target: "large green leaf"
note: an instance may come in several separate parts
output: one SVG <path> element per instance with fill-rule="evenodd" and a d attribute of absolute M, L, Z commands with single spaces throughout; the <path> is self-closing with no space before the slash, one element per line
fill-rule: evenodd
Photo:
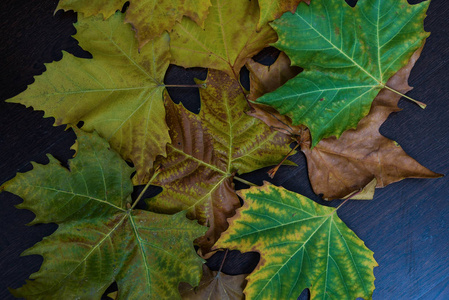
<path fill-rule="evenodd" d="M 411 56 L 420 46 L 429 34 L 424 31 L 423 24 L 429 1 L 414 5 L 409 5 L 406 0 L 360 0 L 354 8 L 347 5 L 344 0 L 317 0 L 311 2 L 310 6 L 300 3 L 295 14 L 287 13 L 271 24 L 280 37 L 275 46 L 288 54 L 293 64 L 302 67 L 306 70 L 274 92 L 259 98 L 259 102 L 273 106 L 282 114 L 287 114 L 292 120 L 294 125 L 304 124 L 311 130 L 313 147 L 323 138 L 335 135 L 339 137 L 346 129 L 355 128 L 362 117 L 368 114 L 372 101 L 382 88 L 389 88 L 386 84 L 389 78 L 408 62 Z"/>
<path fill-rule="evenodd" d="M 162 215 L 130 208 L 132 187 L 130 177 L 133 170 L 112 150 L 108 149 L 109 145 L 95 133 L 87 134 L 80 131 L 78 135 L 78 151 L 76 157 L 69 162 L 69 171 L 51 156 L 49 165 L 33 164 L 33 170 L 25 174 L 19 174 L 1 188 L 16 194 L 23 198 L 24 202 L 17 207 L 32 210 L 37 215 L 32 223 L 55 223 L 60 226 L 54 233 L 23 253 L 27 255 L 38 254 L 44 257 L 43 265 L 39 271 L 31 275 L 31 280 L 21 288 L 11 291 L 15 296 L 30 299 L 99 299 L 111 283 L 117 281 L 119 299 L 171 299 L 180 298 L 177 287 L 181 281 L 197 285 L 200 278 L 202 261 L 196 254 L 192 244 L 193 239 L 204 234 L 205 228 L 186 218 L 184 213 L 173 215 Z"/>
<path fill-rule="evenodd" d="M 209 0 L 131 0 L 127 10 L 125 22 L 132 24 L 133 28 L 136 32 L 136 36 L 141 47 L 153 39 L 160 36 L 166 31 L 170 31 L 177 22 L 180 22 L 183 16 L 187 16 L 202 27 L 207 16 L 208 10 L 211 4 Z M 57 9 L 72 10 L 84 13 L 87 16 L 102 14 L 106 20 L 116 12 L 114 11 L 121 9 L 126 0 L 60 0 Z"/>
<path fill-rule="evenodd" d="M 163 102 L 164 76 L 169 64 L 169 38 L 168 33 L 150 43 L 139 52 L 130 25 L 123 25 L 123 14 L 117 13 L 106 21 L 99 17 L 79 18 L 76 37 L 79 41 L 81 46 L 93 55 L 93 59 L 81 59 L 65 53 L 61 61 L 49 64 L 43 75 L 36 77 L 36 81 L 24 92 L 7 101 L 21 103 L 46 112 L 44 116 L 56 118 L 55 125 L 66 124 L 76 125 L 79 121 L 84 121 L 83 130 L 90 131 L 96 130 L 100 135 L 108 140 L 113 148 L 121 154 L 124 158 L 133 162 L 137 170 L 137 182 L 144 182 L 148 180 L 146 175 L 157 155 L 166 155 L 165 148 L 170 139 L 165 121 L 165 111 Z"/>
<path fill-rule="evenodd" d="M 171 100 L 167 100 L 167 122 L 170 128 L 172 143 L 167 146 L 167 158 L 160 157 L 156 162 L 164 168 L 153 183 L 164 188 L 162 193 L 148 202 L 150 208 L 158 212 L 171 213 L 188 209 L 188 216 L 199 220 L 201 224 L 209 225 L 210 228 L 206 235 L 197 241 L 204 251 L 208 251 L 221 234 L 228 226 L 227 219 L 235 213 L 235 208 L 241 205 L 234 191 L 232 180 L 234 173 L 242 174 L 264 167 L 277 164 L 289 153 L 290 138 L 283 134 L 272 130 L 262 122 L 245 114 L 247 103 L 239 82 L 222 72 L 211 69 L 205 82 L 207 89 L 200 89 L 201 103 L 201 110 L 198 115 L 190 112 L 181 105 L 174 105 Z"/>
<path fill-rule="evenodd" d="M 242 251 L 258 251 L 261 255 L 261 260 L 253 273 L 247 278 L 248 282 L 245 292 L 247 299 L 296 299 L 304 288 L 310 288 L 312 299 L 355 299 L 359 297 L 371 299 L 374 287 L 373 267 L 377 266 L 372 253 L 364 244 L 338 217 L 334 208 L 322 206 L 303 196 L 276 186 L 266 184 L 261 187 L 255 187 L 239 192 L 245 204 L 230 221 L 229 229 L 222 236 L 215 247 L 238 249 Z"/>
<path fill-rule="evenodd" d="M 238 78 L 240 70 L 249 58 L 256 54 L 272 42 L 276 41 L 276 35 L 273 29 L 266 24 L 260 28 L 260 32 L 256 30 L 259 19 L 259 9 L 257 1 L 227 0 L 212 0 L 212 5 L 208 16 L 204 25 L 204 29 L 199 26 L 187 18 L 184 18 L 180 24 L 176 24 L 170 34 L 171 40 L 170 47 L 171 45 L 172 63 L 186 67 L 202 67 L 211 68 L 223 71 L 234 78 Z"/>

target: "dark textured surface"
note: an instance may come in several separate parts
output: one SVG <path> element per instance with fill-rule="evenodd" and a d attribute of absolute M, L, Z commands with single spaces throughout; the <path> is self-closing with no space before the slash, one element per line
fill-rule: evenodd
<path fill-rule="evenodd" d="M 380 266 L 375 268 L 376 286 L 373 299 L 449 299 L 449 181 L 448 176 L 433 180 L 408 179 L 377 191 L 374 201 L 350 201 L 339 210 L 339 215 L 373 251 Z M 61 49 L 80 55 L 85 55 L 71 36 L 75 31 L 72 24 L 76 19 L 74 12 L 52 14 L 57 1 L 36 1 L 4 0 L 0 13 L 0 184 L 11 178 L 19 171 L 25 172 L 31 168 L 30 161 L 46 162 L 46 154 L 50 153 L 64 162 L 71 156 L 70 147 L 74 141 L 74 134 L 52 126 L 53 119 L 42 119 L 43 112 L 35 112 L 20 105 L 4 103 L 4 100 L 21 92 L 32 82 L 32 78 L 45 70 L 43 63 L 61 59 Z M 447 19 L 449 15 L 449 5 L 442 0 L 432 0 L 425 24 L 426 30 L 432 32 L 421 57 L 411 74 L 410 85 L 416 88 L 407 94 L 428 104 L 427 109 L 422 110 L 412 103 L 401 100 L 400 105 L 404 111 L 391 115 L 381 129 L 383 135 L 395 140 L 413 157 L 433 171 L 445 174 L 449 174 L 449 86 L 448 82 L 449 50 Z M 9 193 L 1 193 L 0 198 L 0 299 L 11 299 L 6 287 L 20 287 L 29 275 L 39 269 L 42 259 L 38 256 L 19 257 L 20 253 L 54 231 L 55 225 L 24 226 L 34 218 L 31 212 L 14 208 L 22 199 Z M 272 182 L 310 197 L 322 203 L 312 192 L 308 180 L 303 156 L 299 154 L 295 157 L 298 167 L 283 167 Z M 235 274 L 253 268 L 258 254 L 240 255 L 236 252 L 230 252 L 224 266 L 224 272 Z M 173 65 L 166 77 L 166 82 L 172 84 L 190 84 L 194 76 L 204 76 L 204 71 L 196 69 L 194 74 Z M 192 111 L 198 110 L 198 94 L 195 89 L 181 90 L 172 88 L 168 90 L 174 100 L 186 102 Z M 263 170 L 242 176 L 258 184 L 268 179 Z M 217 268 L 222 260 L 218 256 L 210 259 L 210 265 Z M 246 187 L 238 182 L 237 188 Z M 338 205 L 337 200 L 330 205 Z"/>

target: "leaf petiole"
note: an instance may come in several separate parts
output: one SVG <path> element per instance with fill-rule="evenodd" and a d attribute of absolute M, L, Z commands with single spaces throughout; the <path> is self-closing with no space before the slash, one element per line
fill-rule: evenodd
<path fill-rule="evenodd" d="M 162 170 L 162 166 L 158 166 L 155 170 L 153 175 L 139 195 L 132 205 L 129 209 L 129 211 L 133 210 L 134 208 L 141 199 L 154 180 L 159 174 Z"/>
<path fill-rule="evenodd" d="M 270 178 L 274 178 L 275 175 L 279 168 L 284 162 L 291 154 L 294 151 L 298 148 L 300 144 L 298 142 L 295 147 L 290 150 L 289 152 L 283 159 L 280 163 L 273 168 L 268 171 L 267 174 L 268 174 Z"/>
<path fill-rule="evenodd" d="M 258 186 L 258 185 L 248 181 L 242 178 L 236 176 L 233 178 L 247 185 L 252 186 Z"/>
<path fill-rule="evenodd" d="M 334 213 L 349 200 L 350 200 L 355 196 L 360 193 L 363 189 L 359 189 L 361 190 L 358 190 L 354 192 L 348 197 L 339 205 L 336 208 L 333 213 Z"/>
<path fill-rule="evenodd" d="M 169 88 L 173 87 L 186 88 L 206 88 L 206 83 L 202 83 L 202 84 L 185 85 L 164 85 L 164 87 Z"/>
<path fill-rule="evenodd" d="M 394 89 L 389 87 L 386 85 L 384 85 L 384 89 L 385 88 L 405 98 L 413 102 L 418 105 L 423 109 L 425 109 L 427 105 L 424 103 L 416 100 L 406 95 L 401 93 Z"/>

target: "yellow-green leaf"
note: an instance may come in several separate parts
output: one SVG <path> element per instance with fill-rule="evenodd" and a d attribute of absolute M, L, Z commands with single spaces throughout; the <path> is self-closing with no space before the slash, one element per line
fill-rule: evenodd
<path fill-rule="evenodd" d="M 164 76 L 169 64 L 169 37 L 166 33 L 160 38 L 154 40 L 139 52 L 129 25 L 123 24 L 123 14 L 117 13 L 106 21 L 99 17 L 80 18 L 76 25 L 77 31 L 76 37 L 82 47 L 93 55 L 93 59 L 83 59 L 64 53 L 63 60 L 46 65 L 47 69 L 26 91 L 7 101 L 20 103 L 45 112 L 45 117 L 55 117 L 55 125 L 66 124 L 76 125 L 80 121 L 84 122 L 82 129 L 90 132 L 95 130 L 103 137 L 108 140 L 113 148 L 120 153 L 122 157 L 133 162 L 137 170 L 137 182 L 149 181 L 146 175 L 157 155 L 166 155 L 165 148 L 170 139 L 165 121 L 165 111 L 163 102 Z"/>
<path fill-rule="evenodd" d="M 167 122 L 170 128 L 172 143 L 167 146 L 167 158 L 160 158 L 154 163 L 162 166 L 163 170 L 155 179 L 154 184 L 163 187 L 163 192 L 148 202 L 150 209 L 160 212 L 171 213 L 184 210 L 188 210 L 188 216 L 199 220 L 201 224 L 211 226 L 206 236 L 197 240 L 205 254 L 228 226 L 227 219 L 235 213 L 235 208 L 241 206 L 231 181 L 235 173 L 240 174 L 279 163 L 290 151 L 289 144 L 291 140 L 286 135 L 272 130 L 262 122 L 245 114 L 247 107 L 245 96 L 238 81 L 217 70 L 210 70 L 205 82 L 207 89 L 200 89 L 201 103 L 201 110 L 198 115 L 190 112 L 180 104 L 176 105 L 167 99 Z"/>
<path fill-rule="evenodd" d="M 222 236 L 215 247 L 237 249 L 241 251 L 258 251 L 261 255 L 261 260 L 253 273 L 248 276 L 248 284 L 244 292 L 248 299 L 297 299 L 304 288 L 310 288 L 311 299 L 355 299 L 359 297 L 370 300 L 374 289 L 373 267 L 377 266 L 372 253 L 364 244 L 338 217 L 335 208 L 322 206 L 299 194 L 266 183 L 263 187 L 254 187 L 239 192 L 245 204 L 230 221 L 229 229 Z"/>
<path fill-rule="evenodd" d="M 130 5 L 127 10 L 125 22 L 130 23 L 136 32 L 136 36 L 141 47 L 150 41 L 162 35 L 166 31 L 171 31 L 174 25 L 181 20 L 184 15 L 188 17 L 202 27 L 207 16 L 209 8 L 211 4 L 209 0 L 131 0 Z M 60 0 L 57 9 L 72 10 L 84 13 L 87 16 L 102 14 L 105 20 L 115 13 L 115 11 L 121 9 L 126 0 Z"/>
<path fill-rule="evenodd" d="M 202 260 L 197 255 L 193 246 L 193 239 L 204 234 L 205 228 L 186 218 L 183 212 L 173 215 L 162 215 L 130 208 L 132 187 L 130 176 L 133 171 L 107 143 L 95 133 L 89 134 L 78 131 L 78 151 L 76 157 L 69 161 L 69 169 L 64 168 L 52 155 L 48 165 L 33 164 L 33 170 L 24 174 L 19 174 L 13 179 L 5 184 L 2 188 L 23 198 L 24 202 L 17 207 L 28 209 L 35 213 L 36 217 L 32 223 L 56 223 L 59 227 L 53 234 L 26 251 L 24 255 L 40 255 L 45 258 L 40 270 L 30 276 L 30 280 L 23 286 L 11 292 L 16 296 L 31 299 L 98 299 L 115 280 L 118 286 L 118 299 L 179 299 L 180 295 L 177 288 L 181 281 L 197 285 L 200 279 Z"/>
<path fill-rule="evenodd" d="M 263 26 L 258 33 L 256 29 L 259 18 L 259 10 L 257 1 L 225 0 L 212 0 L 212 5 L 203 29 L 189 19 L 184 18 L 181 23 L 174 26 L 173 30 L 170 34 L 171 40 L 172 63 L 186 67 L 203 67 L 217 69 L 225 72 L 234 78 L 238 78 L 240 70 L 249 58 L 256 54 L 270 43 L 276 41 L 277 37 L 274 31 L 267 25 Z"/>

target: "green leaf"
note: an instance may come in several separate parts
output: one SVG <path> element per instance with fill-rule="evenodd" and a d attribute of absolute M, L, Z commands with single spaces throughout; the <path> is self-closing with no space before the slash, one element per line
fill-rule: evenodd
<path fill-rule="evenodd" d="M 238 81 L 217 70 L 209 70 L 205 89 L 200 89 L 201 103 L 201 110 L 198 115 L 190 112 L 181 105 L 175 105 L 171 100 L 167 99 L 167 123 L 172 130 L 170 132 L 172 143 L 167 146 L 167 158 L 159 157 L 155 164 L 162 165 L 163 169 L 153 183 L 164 188 L 163 192 L 148 202 L 150 209 L 159 212 L 172 213 L 188 209 L 188 216 L 199 220 L 200 224 L 211 226 L 206 236 L 196 241 L 201 245 L 203 252 L 207 252 L 224 230 L 228 227 L 227 218 L 231 217 L 240 203 L 233 186 L 232 180 L 235 173 L 242 174 L 279 163 L 290 151 L 290 138 L 283 134 L 272 130 L 262 122 L 245 114 L 247 103 L 242 89 Z"/>
<path fill-rule="evenodd" d="M 272 42 L 276 41 L 276 35 L 273 29 L 266 25 L 256 31 L 257 24 L 259 20 L 259 10 L 257 1 L 227 0 L 212 0 L 212 5 L 208 16 L 204 25 L 204 29 L 185 17 L 181 23 L 174 26 L 173 31 L 170 35 L 171 39 L 170 45 L 170 49 L 172 56 L 172 63 L 185 67 L 200 67 L 211 68 L 223 71 L 234 78 L 238 80 L 240 70 L 244 65 L 248 59 L 256 54 Z"/>
<path fill-rule="evenodd" d="M 165 31 L 171 31 L 174 25 L 181 20 L 183 16 L 187 16 L 202 27 L 207 16 L 210 5 L 210 0 L 173 0 L 169 1 L 163 0 L 131 0 L 126 12 L 126 17 L 125 22 L 132 24 L 133 28 L 136 32 L 136 36 L 139 42 L 140 48 L 150 41 L 164 34 Z M 93 15 L 102 14 L 106 19 L 122 8 L 126 0 L 60 0 L 57 9 L 72 10 L 84 13 L 86 17 Z"/>
<path fill-rule="evenodd" d="M 181 298 L 177 288 L 180 281 L 197 285 L 200 278 L 202 261 L 196 254 L 192 243 L 193 239 L 204 234 L 205 228 L 185 218 L 185 212 L 174 215 L 162 215 L 130 208 L 132 187 L 130 177 L 133 170 L 112 150 L 108 149 L 109 145 L 95 133 L 87 134 L 80 131 L 78 135 L 78 154 L 69 163 L 69 171 L 51 156 L 49 165 L 33 164 L 33 170 L 25 174 L 19 174 L 1 188 L 16 194 L 25 200 L 17 207 L 28 209 L 35 213 L 36 217 L 32 223 L 55 223 L 60 226 L 54 233 L 23 253 L 23 255 L 41 255 L 45 258 L 41 269 L 30 276 L 30 280 L 22 287 L 12 291 L 14 296 L 30 299 L 99 299 L 111 283 L 118 282 L 118 299 L 168 299 Z"/>
<path fill-rule="evenodd" d="M 334 208 L 322 206 L 299 194 L 266 183 L 263 187 L 254 187 L 239 192 L 245 204 L 230 221 L 229 229 L 222 236 L 215 247 L 238 249 L 242 251 L 258 251 L 261 255 L 261 260 L 253 273 L 247 278 L 248 282 L 245 292 L 247 299 L 297 299 L 303 289 L 310 288 L 312 299 L 355 299 L 359 297 L 370 300 L 374 289 L 373 267 L 377 266 L 372 253 L 364 244 L 338 217 Z"/>
<path fill-rule="evenodd" d="M 46 65 L 47 70 L 43 75 L 36 77 L 36 81 L 24 92 L 7 101 L 23 104 L 45 112 L 45 117 L 55 117 L 55 125 L 66 124 L 76 125 L 80 121 L 84 122 L 82 129 L 90 132 L 94 130 L 110 142 L 111 146 L 125 159 L 133 162 L 137 170 L 137 181 L 141 183 L 148 181 L 147 172 L 152 168 L 156 155 L 166 155 L 165 148 L 170 139 L 165 121 L 165 111 L 163 102 L 164 76 L 169 64 L 169 38 L 168 33 L 148 44 L 139 52 L 130 26 L 123 24 L 123 14 L 117 13 L 106 21 L 100 17 L 80 18 L 76 26 L 77 32 L 75 36 L 82 47 L 93 55 L 93 59 L 83 59 L 64 53 L 63 60 Z"/>
<path fill-rule="evenodd" d="M 258 99 L 262 103 L 271 105 L 281 113 L 289 116 L 295 125 L 304 124 L 311 130 L 313 147 L 323 138 L 331 136 L 340 136 L 342 132 L 350 128 L 355 128 L 362 117 L 368 114 L 372 101 L 382 88 L 389 88 L 386 84 L 389 78 L 407 63 L 413 53 L 418 49 L 429 34 L 424 31 L 423 24 L 429 1 L 414 5 L 409 5 L 406 0 L 360 0 L 354 8 L 347 5 L 344 0 L 313 0 L 309 6 L 300 2 L 295 14 L 286 13 L 279 19 L 271 23 L 279 36 L 279 40 L 274 46 L 285 52 L 295 65 L 302 67 L 306 70 L 279 89 Z"/>

